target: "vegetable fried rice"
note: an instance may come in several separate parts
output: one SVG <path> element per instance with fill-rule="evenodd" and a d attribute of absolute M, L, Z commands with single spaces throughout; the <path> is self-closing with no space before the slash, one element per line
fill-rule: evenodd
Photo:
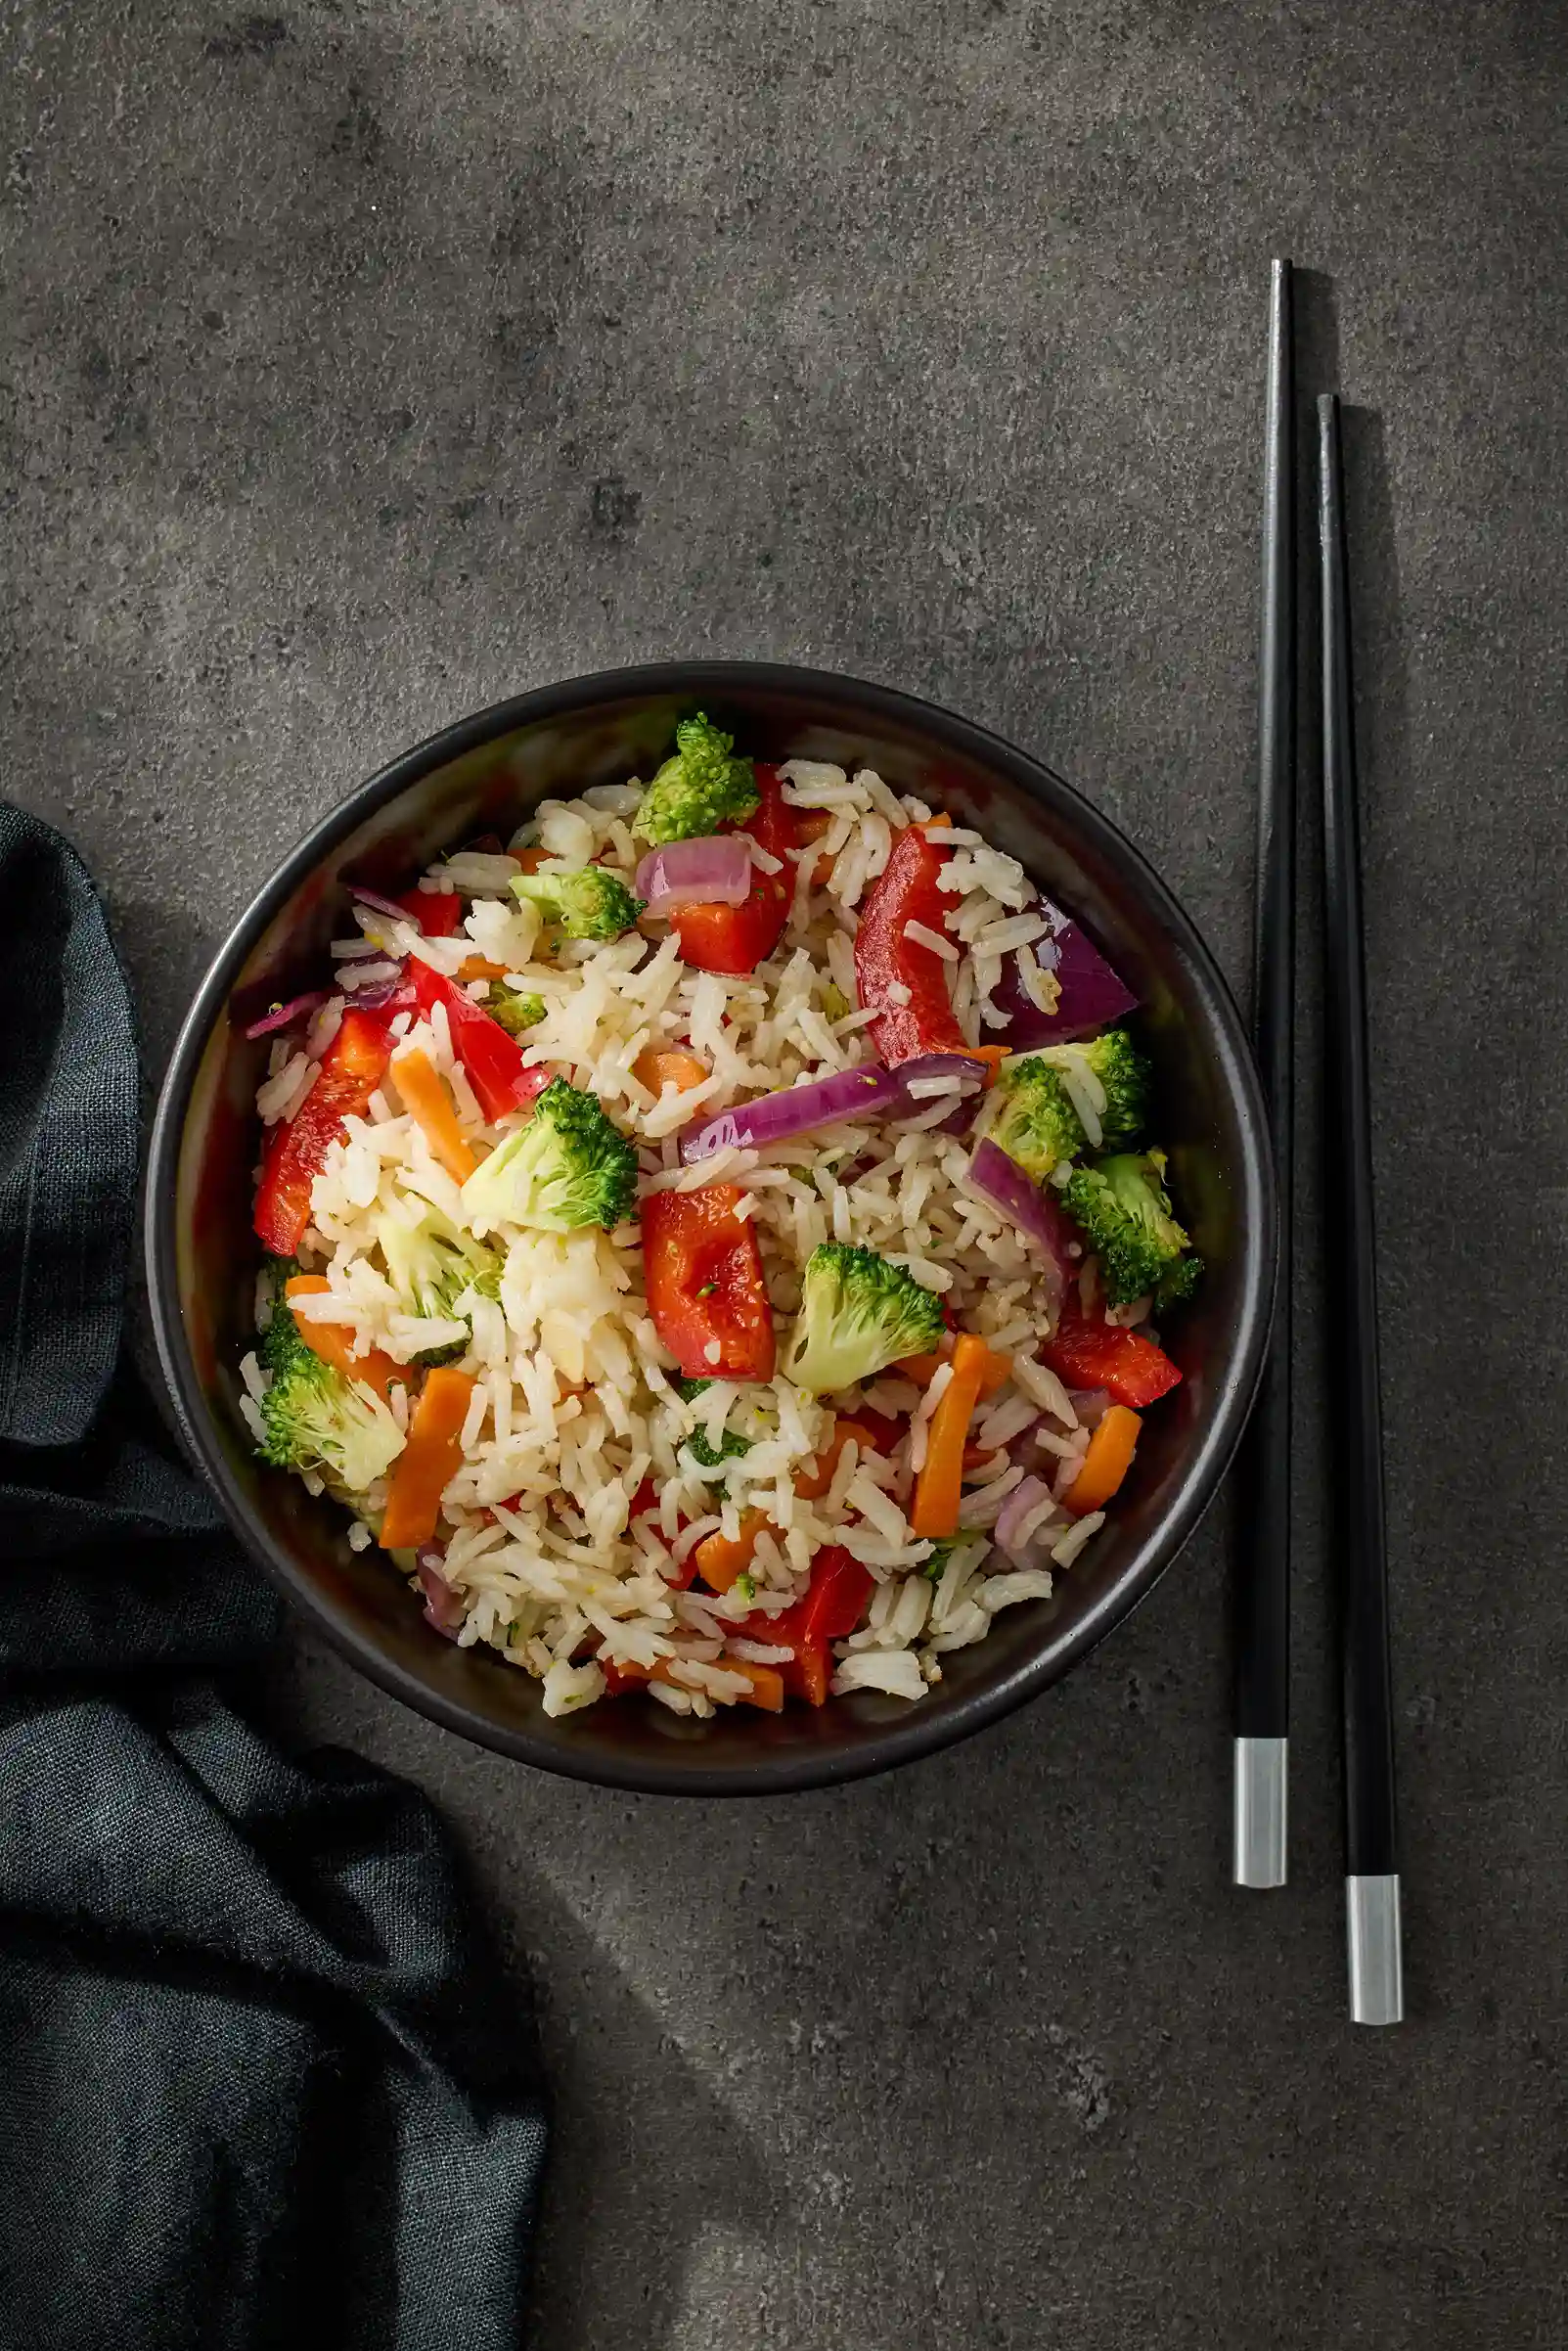
<path fill-rule="evenodd" d="M 359 887 L 320 989 L 274 1007 L 247 1032 L 269 1040 L 254 1225 L 265 1249 L 242 1406 L 263 1456 L 346 1507 L 353 1548 L 381 1547 L 439 1635 L 488 1647 L 538 1681 L 550 1715 L 630 1695 L 697 1718 L 737 1702 L 772 1710 L 871 1689 L 915 1702 L 1007 1606 L 1043 1600 L 1095 1535 L 1133 1460 L 1142 1417 L 1181 1378 L 1152 1331 L 1199 1278 L 1146 1118 L 1147 1067 L 1125 1022 L 1136 1001 L 1078 924 L 1041 895 L 1017 862 L 867 769 L 753 761 L 697 714 L 655 775 L 544 803 L 514 836 L 463 846 L 396 896 Z"/>

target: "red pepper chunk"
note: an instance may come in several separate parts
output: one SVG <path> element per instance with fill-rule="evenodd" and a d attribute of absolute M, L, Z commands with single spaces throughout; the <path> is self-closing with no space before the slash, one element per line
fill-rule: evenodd
<path fill-rule="evenodd" d="M 464 1068 L 485 1118 L 493 1122 L 520 1108 L 529 1108 L 551 1080 L 549 1069 L 525 1063 L 521 1047 L 496 1020 L 465 994 L 464 990 L 415 955 L 410 957 L 405 972 L 419 1010 L 427 1016 L 438 1003 L 446 1010 L 454 1053 Z"/>
<path fill-rule="evenodd" d="M 738 1628 L 746 1639 L 795 1650 L 793 1660 L 779 1666 L 786 1689 L 816 1706 L 826 1703 L 832 1665 L 828 1645 L 854 1632 L 865 1617 L 875 1586 L 870 1570 L 841 1546 L 821 1549 L 813 1558 L 809 1590 L 790 1608 L 771 1615 L 764 1611 L 752 1611 Z"/>
<path fill-rule="evenodd" d="M 1157 1401 L 1182 1381 L 1182 1373 L 1157 1344 L 1136 1329 L 1125 1329 L 1083 1318 L 1068 1305 L 1053 1338 L 1041 1349 L 1042 1361 L 1069 1385 L 1082 1389 L 1103 1389 L 1114 1402 L 1140 1411 Z"/>
<path fill-rule="evenodd" d="M 658 1336 L 675 1356 L 684 1377 L 766 1381 L 774 1376 L 776 1348 L 772 1315 L 755 1228 L 736 1213 L 743 1195 L 737 1186 L 718 1184 L 684 1193 L 661 1191 L 646 1197 L 641 1211 L 646 1294 Z"/>
<path fill-rule="evenodd" d="M 878 1058 L 887 1068 L 914 1058 L 934 1054 L 961 1054 L 975 1058 L 952 1010 L 945 962 L 935 951 L 906 937 L 906 926 L 913 921 L 943 936 L 949 899 L 938 884 L 946 855 L 914 825 L 897 836 L 885 868 L 864 901 L 855 943 L 856 981 L 861 1010 L 877 1013 L 870 1031 Z M 907 992 L 907 1001 L 898 1001 L 894 988 Z"/>
<path fill-rule="evenodd" d="M 683 959 L 695 968 L 728 975 L 741 975 L 754 970 L 777 946 L 787 922 L 795 873 L 790 853 L 801 843 L 796 814 L 784 800 L 777 767 L 759 761 L 753 770 L 761 804 L 743 825 L 722 829 L 746 834 L 781 866 L 779 873 L 769 874 L 754 866 L 748 897 L 738 906 L 706 902 L 680 908 L 671 918 Z"/>
<path fill-rule="evenodd" d="M 824 1644 L 848 1637 L 861 1625 L 874 1591 L 874 1581 L 869 1569 L 843 1547 L 831 1546 L 820 1550 L 812 1560 L 810 1585 L 804 1598 L 788 1612 L 794 1637 L 804 1642 Z"/>
<path fill-rule="evenodd" d="M 254 1230 L 268 1250 L 280 1256 L 293 1256 L 309 1223 L 311 1188 L 333 1142 L 342 1135 L 347 1114 L 363 1115 L 386 1068 L 391 1049 L 385 1022 L 371 1014 L 348 1010 L 322 1060 L 318 1076 L 291 1123 L 279 1123 L 267 1145 L 254 1209 Z"/>
<path fill-rule="evenodd" d="M 450 937 L 458 931 L 464 919 L 464 901 L 457 892 L 428 892 L 416 888 L 396 895 L 393 902 L 400 906 L 428 937 Z"/>

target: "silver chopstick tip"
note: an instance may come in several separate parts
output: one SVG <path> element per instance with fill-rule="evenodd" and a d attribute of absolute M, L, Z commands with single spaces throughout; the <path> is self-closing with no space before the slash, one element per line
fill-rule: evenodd
<path fill-rule="evenodd" d="M 1281 1887 L 1286 1881 L 1287 1800 L 1287 1738 L 1237 1737 L 1234 1745 L 1233 1879 L 1237 1886 L 1262 1889 Z"/>
<path fill-rule="evenodd" d="M 1404 2017 L 1404 2008 L 1400 1881 L 1398 1875 L 1352 1876 L 1346 1877 L 1347 1947 L 1351 2018 L 1354 2023 L 1376 2026 L 1400 2023 Z"/>

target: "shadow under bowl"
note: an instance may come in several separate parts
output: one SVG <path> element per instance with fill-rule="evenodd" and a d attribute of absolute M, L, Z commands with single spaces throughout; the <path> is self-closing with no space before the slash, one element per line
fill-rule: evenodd
<path fill-rule="evenodd" d="M 1227 987 L 1193 926 L 1142 858 L 1107 821 L 1039 762 L 964 720 L 906 695 L 830 674 L 753 662 L 692 661 L 607 673 L 545 688 L 479 713 L 400 757 L 330 814 L 284 861 L 215 957 L 177 1040 L 156 1116 L 146 1204 L 146 1243 L 157 1343 L 185 1435 L 248 1550 L 305 1614 L 366 1674 L 420 1712 L 488 1747 L 572 1778 L 651 1792 L 770 1794 L 845 1781 L 927 1754 L 996 1720 L 1059 1678 L 1141 1602 L 1190 1535 L 1232 1456 L 1262 1370 L 1277 1264 L 1274 1194 L 1263 1108 L 1244 1033 Z M 1156 1067 L 1157 1130 L 1171 1153 L 1173 1185 L 1207 1270 L 1198 1295 L 1164 1334 L 1184 1382 L 1146 1421 L 1134 1470 L 1107 1524 L 1051 1600 L 1006 1610 L 984 1642 L 944 1658 L 943 1681 L 917 1706 L 873 1692 L 774 1716 L 734 1708 L 703 1724 L 630 1700 L 553 1720 L 544 1715 L 538 1684 L 483 1648 L 457 1649 L 430 1630 L 405 1585 L 377 1553 L 349 1550 L 345 1513 L 256 1459 L 238 1405 L 240 1359 L 250 1344 L 258 1252 L 249 1225 L 257 1132 L 253 1100 L 268 1048 L 246 1040 L 232 1016 L 317 984 L 345 915 L 347 881 L 395 889 L 454 844 L 491 831 L 507 836 L 538 801 L 652 771 L 680 715 L 700 705 L 759 755 L 862 763 L 983 833 L 1085 924 L 1142 1002 L 1137 1026 Z"/>

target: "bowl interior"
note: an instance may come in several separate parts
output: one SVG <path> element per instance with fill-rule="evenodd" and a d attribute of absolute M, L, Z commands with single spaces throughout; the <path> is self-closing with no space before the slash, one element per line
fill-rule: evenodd
<path fill-rule="evenodd" d="M 304 1608 L 366 1670 L 409 1702 L 477 1741 L 571 1775 L 631 1786 L 708 1793 L 797 1786 L 858 1775 L 945 1743 L 1015 1704 L 1063 1671 L 1144 1595 L 1195 1524 L 1237 1439 L 1262 1359 L 1274 1272 L 1273 1202 L 1257 1086 L 1234 1010 L 1196 933 L 1150 870 L 1104 820 L 1040 765 L 963 721 L 900 695 L 814 673 L 711 662 L 586 680 L 503 704 L 409 754 L 339 808 L 287 861 L 216 958 L 176 1049 L 155 1131 L 147 1205 L 151 1283 L 160 1350 L 187 1434 L 248 1544 Z M 682 713 L 702 705 L 757 755 L 860 762 L 988 835 L 1087 926 L 1143 1003 L 1137 1023 L 1156 1064 L 1158 1130 L 1169 1146 L 1177 1197 L 1209 1271 L 1196 1298 L 1165 1334 L 1185 1381 L 1146 1423 L 1134 1472 L 1109 1523 L 1051 1600 L 1004 1611 L 986 1642 L 944 1659 L 944 1681 L 917 1707 L 873 1694 L 774 1717 L 739 1709 L 700 1725 L 639 1702 L 607 1704 L 551 1722 L 532 1680 L 484 1650 L 459 1650 L 428 1630 L 403 1583 L 376 1554 L 349 1551 L 343 1512 L 255 1461 L 237 1404 L 239 1359 L 250 1343 L 257 1252 L 249 1228 L 255 1090 L 267 1046 L 245 1041 L 230 1015 L 316 983 L 343 917 L 345 881 L 398 887 L 446 848 L 489 830 L 507 834 L 540 799 L 651 771 Z"/>

